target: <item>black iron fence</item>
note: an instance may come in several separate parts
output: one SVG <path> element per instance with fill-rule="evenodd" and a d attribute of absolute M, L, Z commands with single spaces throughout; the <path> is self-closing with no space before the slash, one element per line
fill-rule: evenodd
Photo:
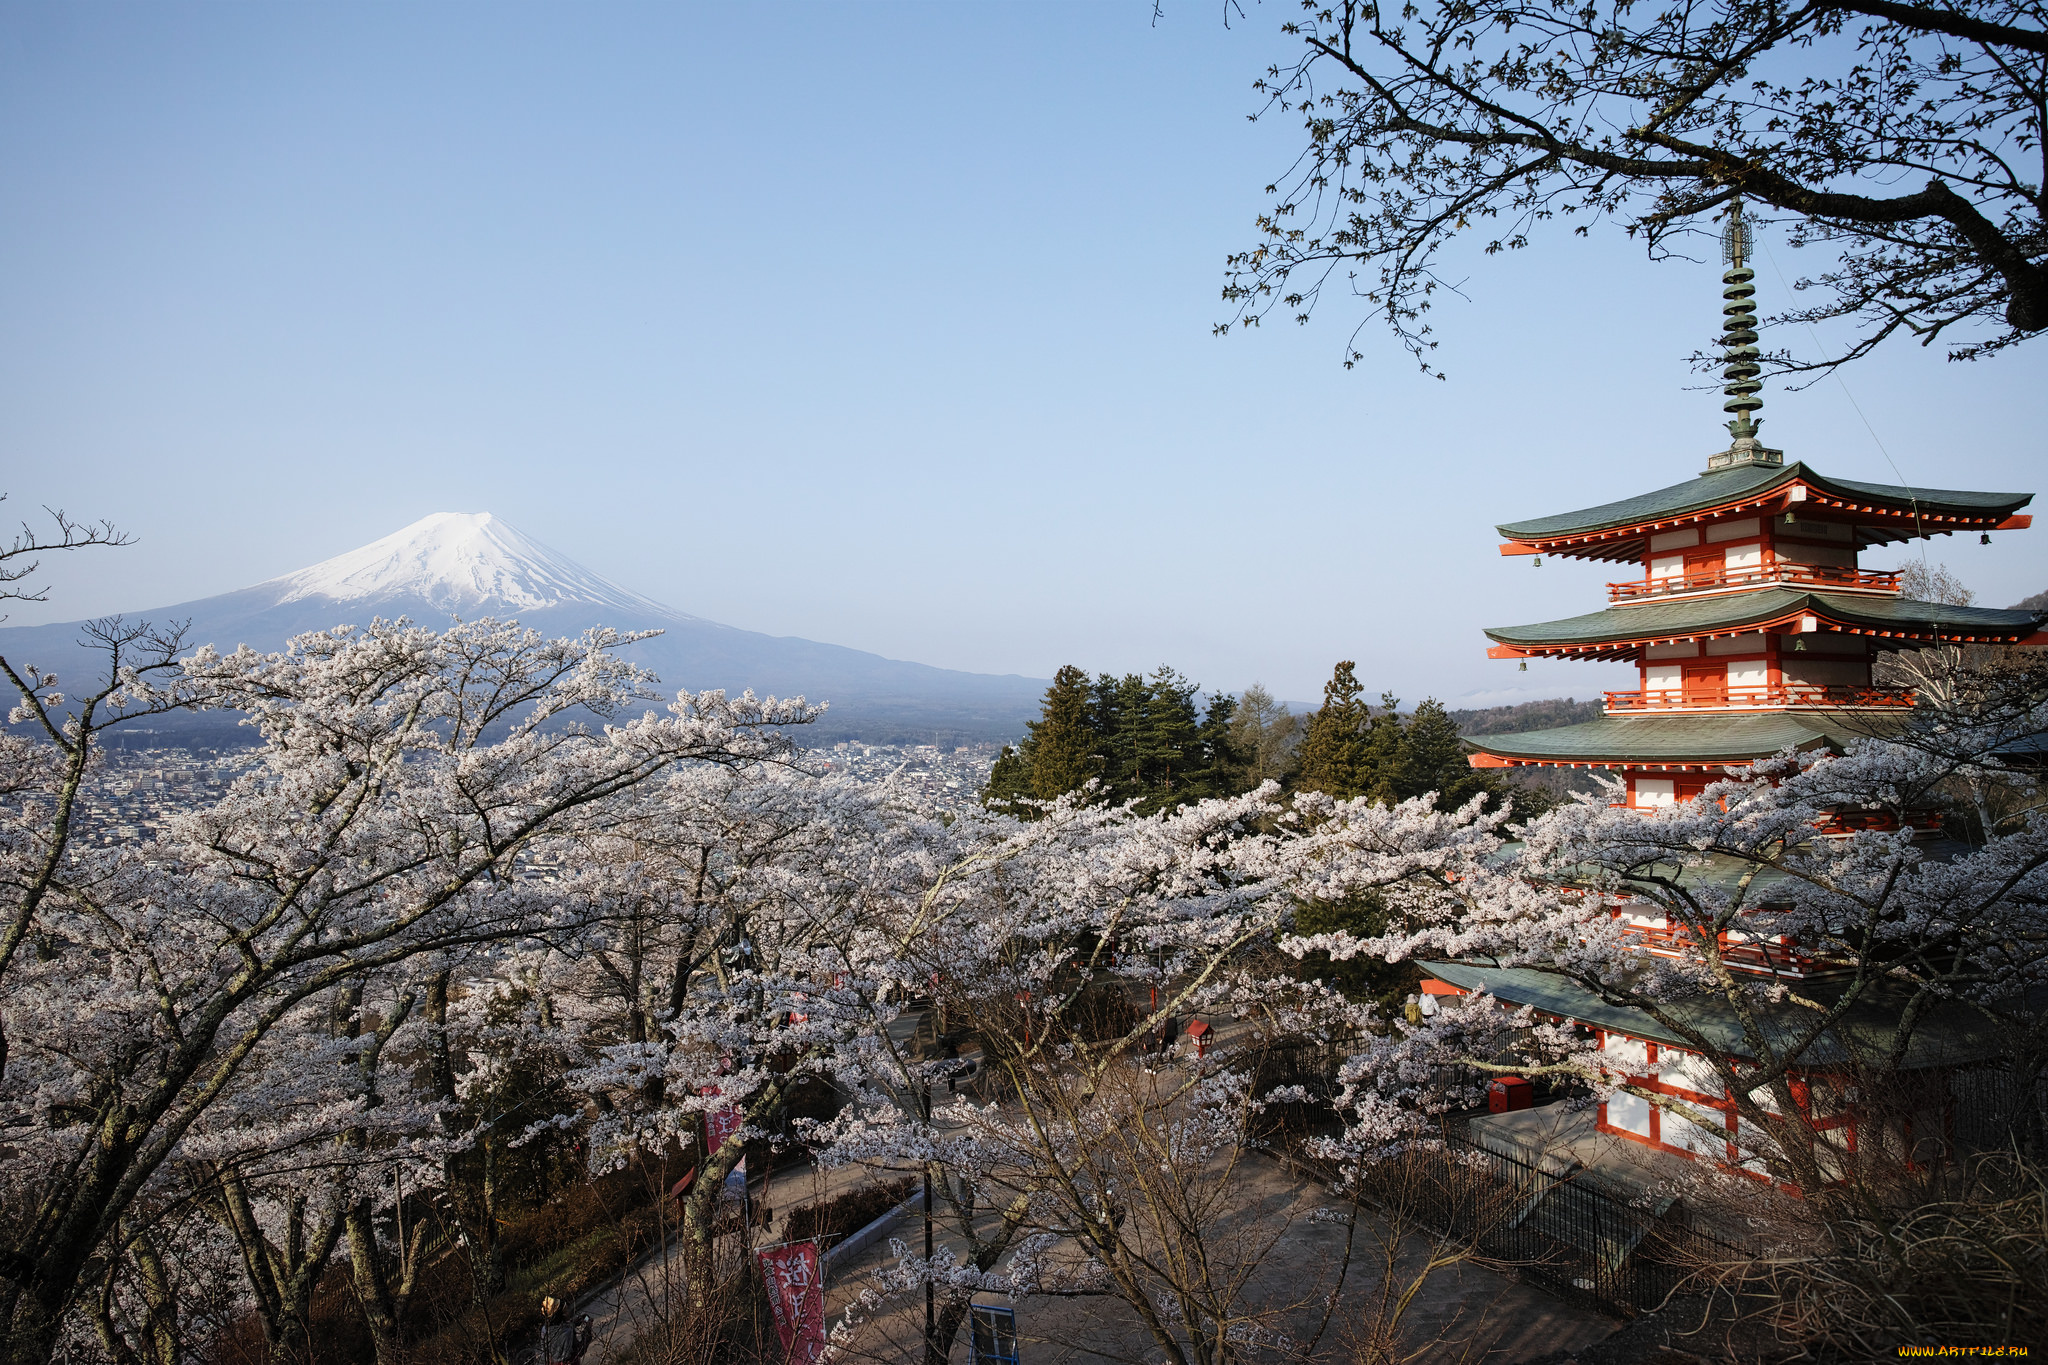
<path fill-rule="evenodd" d="M 1961 1153 L 1973 1153 L 2016 1149 L 2038 1158 L 2048 1151 L 2048 1078 L 2040 1069 L 2007 1062 L 1960 1069 L 1948 1079 L 1953 1103 L 1954 1139 Z"/>

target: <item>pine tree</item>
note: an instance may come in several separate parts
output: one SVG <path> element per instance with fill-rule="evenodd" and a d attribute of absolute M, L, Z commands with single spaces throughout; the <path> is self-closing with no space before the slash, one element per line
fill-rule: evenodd
<path fill-rule="evenodd" d="M 1045 697 L 1040 720 L 1029 723 L 1032 752 L 1031 787 L 1034 795 L 1047 801 L 1078 789 L 1088 781 L 1101 775 L 1102 763 L 1090 714 L 1091 689 L 1086 673 L 1071 665 L 1061 667 Z"/>
<path fill-rule="evenodd" d="M 1457 808 L 1481 790 L 1498 797 L 1501 785 L 1492 774 L 1471 768 L 1456 723 L 1433 697 L 1420 704 L 1406 723 L 1391 770 L 1391 789 L 1396 800 L 1409 799 L 1433 791 L 1438 794 L 1438 809 Z"/>
<path fill-rule="evenodd" d="M 1397 799 L 1393 782 L 1405 734 L 1394 695 L 1384 694 L 1378 715 L 1362 700 L 1352 661 L 1339 662 L 1325 690 L 1323 706 L 1308 717 L 1299 753 L 1298 790 L 1317 790 L 1342 799 L 1365 796 L 1387 804 Z M 1312 953 L 1302 961 L 1302 977 L 1321 979 L 1353 999 L 1371 1000 L 1393 1013 L 1405 995 L 1415 990 L 1420 974 L 1413 962 L 1387 962 L 1365 955 L 1335 963 L 1325 953 Z M 1302 901 L 1296 908 L 1296 928 L 1305 934 L 1343 930 L 1364 938 L 1385 932 L 1390 923 L 1388 906 L 1376 892 L 1334 901 Z"/>
<path fill-rule="evenodd" d="M 1203 766 L 1200 752 L 1199 721 L 1195 701 L 1197 686 L 1169 666 L 1163 664 L 1143 687 L 1142 718 L 1132 745 L 1137 759 L 1135 791 L 1141 813 L 1150 813 L 1191 799 L 1187 791 L 1191 775 Z"/>
<path fill-rule="evenodd" d="M 1235 699 L 1223 694 L 1209 699 L 1205 716 L 1197 703 L 1200 687 L 1167 664 L 1151 676 L 1101 674 L 1091 682 L 1078 667 L 1062 668 L 1045 695 L 1040 715 L 1021 744 L 1001 750 L 981 795 L 985 804 L 1011 803 L 1021 798 L 1054 799 L 1093 778 L 1098 781 L 1097 802 L 1134 802 L 1142 814 L 1210 797 L 1236 794 L 1256 784 L 1250 773 L 1251 763 L 1236 740 Z"/>
<path fill-rule="evenodd" d="M 1297 789 L 1320 791 L 1341 799 L 1367 794 L 1376 778 L 1373 760 L 1373 735 L 1371 708 L 1360 699 L 1363 690 L 1355 678 L 1355 661 L 1338 662 L 1331 680 L 1325 684 L 1323 706 L 1309 715 L 1298 754 Z"/>
<path fill-rule="evenodd" d="M 1422 973 L 1412 960 L 1391 961 L 1362 953 L 1343 961 L 1333 961 L 1327 952 L 1317 951 L 1305 955 L 1298 972 L 1302 980 L 1320 980 L 1354 1000 L 1375 1002 L 1384 1016 L 1398 1017 L 1405 997 L 1418 991 Z M 1305 901 L 1296 904 L 1295 931 L 1306 936 L 1342 931 L 1363 939 L 1385 934 L 1395 923 L 1384 898 L 1375 891 L 1333 902 Z"/>
<path fill-rule="evenodd" d="M 1110 801 L 1118 803 L 1143 797 L 1147 790 L 1144 735 L 1151 692 L 1142 675 L 1133 673 L 1116 680 L 1105 674 L 1098 682 L 1097 692 L 1108 699 L 1099 709 L 1100 720 L 1099 740 L 1105 760 L 1105 783 Z"/>
<path fill-rule="evenodd" d="M 1237 743 L 1238 728 L 1236 724 L 1237 700 L 1226 693 L 1210 698 L 1197 736 L 1201 762 L 1191 775 L 1184 801 L 1232 795 L 1249 790 L 1256 784 L 1251 771 L 1251 762 Z"/>
<path fill-rule="evenodd" d="M 984 806 L 1009 803 L 1032 796 L 1031 775 L 1033 745 L 1029 737 L 1017 746 L 1004 746 L 993 765 L 981 798 Z"/>
<path fill-rule="evenodd" d="M 1405 730 L 1399 707 L 1399 699 L 1390 692 L 1382 693 L 1380 710 L 1371 717 L 1367 732 L 1367 772 L 1361 779 L 1359 794 L 1368 795 L 1377 803 L 1390 806 L 1399 803 L 1394 781 Z"/>

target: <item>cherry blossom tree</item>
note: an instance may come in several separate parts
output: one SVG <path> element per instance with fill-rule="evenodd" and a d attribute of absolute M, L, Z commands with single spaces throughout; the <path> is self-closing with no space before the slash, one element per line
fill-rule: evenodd
<path fill-rule="evenodd" d="M 0 1306 L 10 1362 L 48 1360 L 95 1261 L 180 1163 L 208 1116 L 305 1005 L 426 955 L 550 933 L 579 911 L 518 874 L 524 862 L 557 841 L 572 844 L 616 827 L 637 789 L 684 765 L 735 767 L 781 759 L 791 747 L 778 728 L 816 714 L 801 703 L 699 693 L 628 720 L 650 680 L 613 653 L 633 637 L 605 630 L 559 641 L 488 619 L 436 632 L 393 621 L 301 637 L 280 653 L 200 651 L 179 661 L 176 637 L 110 622 L 97 632 L 110 662 L 108 682 L 68 707 L 48 674 L 7 665 L 22 699 L 13 716 L 40 731 L 42 743 L 12 737 L 1 755 L 0 876 L 8 891 L 8 934 L 0 943 L 0 1014 L 8 1040 L 0 1102 L 0 1178 L 14 1214 L 0 1238 Z M 96 737 L 120 718 L 174 707 L 240 710 L 264 742 L 261 758 L 216 805 L 180 815 L 158 839 L 89 847 L 77 835 L 91 819 L 87 785 Z M 296 1084 L 300 1069 L 280 1063 L 272 1074 Z"/>
<path fill-rule="evenodd" d="M 889 1040 L 862 1053 L 856 1106 L 812 1133 L 824 1159 L 919 1172 L 935 1192 L 951 1246 L 903 1255 L 887 1286 L 899 1293 L 932 1286 L 945 1298 L 926 1343 L 926 1361 L 943 1361 L 975 1291 L 1115 1294 L 1133 1310 L 1168 1360 L 1225 1361 L 1274 1333 L 1283 1311 L 1247 1300 L 1247 1287 L 1277 1233 L 1243 1223 L 1244 1194 L 1230 1174 L 1256 1144 L 1252 1118 L 1268 1104 L 1306 1097 L 1297 1087 L 1261 1079 L 1260 1060 L 1284 1044 L 1328 1045 L 1373 1022 L 1371 1011 L 1300 975 L 1282 951 L 1302 901 L 1372 893 L 1423 906 L 1450 895 L 1498 849 L 1505 811 L 1485 811 L 1483 798 L 1451 813 L 1420 799 L 1393 808 L 1306 792 L 1282 807 L 1270 784 L 1247 796 L 1206 801 L 1150 816 L 1078 805 L 1079 795 L 1046 805 L 1045 817 L 1015 830 L 990 816 L 988 853 L 918 905 L 896 969 L 907 984 L 932 981 L 949 1017 L 974 1021 L 986 1101 L 950 1092 L 967 1063 Z M 1212 1045 L 1161 1055 L 1164 1026 L 1200 1016 L 1228 1025 Z"/>
<path fill-rule="evenodd" d="M 694 1150 L 701 1154 L 680 1214 L 697 1299 L 710 1294 L 710 1251 L 726 1180 L 751 1143 L 780 1133 L 791 1099 L 806 1085 L 846 1085 L 863 1052 L 882 1045 L 909 992 L 898 957 L 918 899 L 944 887 L 979 856 L 965 825 L 947 823 L 893 787 L 765 769 L 730 773 L 687 772 L 647 792 L 630 828 L 612 840 L 606 890 L 592 894 L 613 907 L 566 950 L 581 960 L 565 994 L 587 1040 L 586 1063 L 567 1077 L 574 1089 L 602 1097 L 602 1111 L 585 1129 L 595 1163 L 615 1166 L 637 1155 Z M 711 1115 L 719 1115 L 720 1141 L 704 1141 Z"/>
<path fill-rule="evenodd" d="M 24 581 L 33 577 L 41 567 L 40 555 L 91 547 L 117 547 L 132 544 L 132 538 L 105 521 L 89 524 L 75 521 L 60 509 L 45 508 L 54 525 L 54 534 L 41 532 L 24 522 L 19 533 L 0 547 L 0 601 L 42 602 L 48 600 L 48 589 L 27 585 Z M 5 501 L 8 495 L 0 493 L 0 501 Z"/>
<path fill-rule="evenodd" d="M 310 1355 L 313 1295 L 337 1248 L 346 1244 L 379 1360 L 396 1358 L 395 1299 L 401 1307 L 409 1276 L 385 1276 L 372 1220 L 399 1202 L 410 1167 L 415 1190 L 427 1184 L 436 1168 L 435 1106 L 396 1057 L 419 1048 L 419 981 L 402 972 L 348 979 L 283 1018 L 237 1073 L 232 1084 L 193 1126 L 180 1149 L 181 1179 L 238 1250 L 246 1296 L 274 1360 L 297 1361 Z M 416 1270 L 425 1223 L 406 1229 L 400 1217 L 400 1260 Z"/>
<path fill-rule="evenodd" d="M 1912 1104 L 1913 1074 L 1937 1063 L 1956 1021 L 2003 1038 L 2009 1058 L 2037 1069 L 2044 1053 L 2039 1000 L 2048 976 L 2048 824 L 2029 806 L 1975 846 L 1944 842 L 1925 823 L 1957 777 L 2011 774 L 1994 750 L 2010 742 L 2009 724 L 1987 727 L 1997 746 L 1955 742 L 1966 728 L 1928 718 L 1940 742 L 1857 741 L 1846 755 L 1786 755 L 1730 776 L 1692 803 L 1647 813 L 1585 796 L 1528 825 L 1521 845 L 1378 939 L 1331 935 L 1291 940 L 1290 951 L 1453 958 L 1536 972 L 1606 1005 L 1637 1011 L 1694 1057 L 1692 1090 L 1725 1094 L 1739 1121 L 1744 1161 L 1816 1199 L 1875 1197 L 1877 1172 L 1853 1162 L 1816 1118 L 1810 1077 L 1824 1071 L 1881 1127 L 1888 1088 Z M 1345 1151 L 1356 1161 L 1422 1134 L 1432 1112 L 1467 1102 L 1488 1077 L 1510 1070 L 1576 1080 L 1601 1095 L 1624 1089 L 1665 1110 L 1667 1121 L 1725 1135 L 1725 1115 L 1625 1081 L 1582 1035 L 1476 996 L 1420 1024 L 1399 1024 L 1347 1064 Z M 1830 967 L 1823 984 L 1755 970 L 1759 942 Z M 1641 924 L 1656 923 L 1666 954 L 1644 953 Z"/>

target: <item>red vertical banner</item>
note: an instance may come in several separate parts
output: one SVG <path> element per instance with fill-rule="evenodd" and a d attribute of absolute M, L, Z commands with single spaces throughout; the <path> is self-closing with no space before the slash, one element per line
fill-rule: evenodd
<path fill-rule="evenodd" d="M 782 1244 L 758 1253 L 769 1294 L 776 1327 L 790 1365 L 816 1365 L 825 1347 L 824 1307 L 818 1242 L 814 1240 Z"/>
<path fill-rule="evenodd" d="M 726 1140 L 744 1125 L 744 1117 L 737 1107 L 729 1105 L 707 1113 L 706 1118 L 707 1141 L 709 1153 L 716 1153 Z"/>
<path fill-rule="evenodd" d="M 715 1154 L 729 1136 L 744 1125 L 743 1115 L 738 1107 L 728 1103 L 705 1113 L 707 1159 Z M 717 1087 L 705 1086 L 699 1088 L 699 1095 L 705 1097 L 718 1095 L 723 1092 Z"/>

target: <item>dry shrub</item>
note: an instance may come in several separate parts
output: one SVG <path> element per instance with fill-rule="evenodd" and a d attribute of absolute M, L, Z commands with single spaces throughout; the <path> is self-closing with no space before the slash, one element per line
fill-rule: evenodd
<path fill-rule="evenodd" d="M 1963 1176 L 1961 1192 L 1885 1214 L 1838 1213 L 1814 1229 L 1813 1243 L 1744 1263 L 1698 1267 L 1697 1279 L 1746 1306 L 1791 1358 L 1845 1363 L 1893 1356 L 1901 1346 L 2010 1346 L 2048 1342 L 2048 1174 L 2038 1162 L 2012 1152 L 1977 1159 Z"/>
<path fill-rule="evenodd" d="M 766 1286 L 758 1265 L 748 1256 L 739 1261 L 730 1273 L 718 1278 L 691 1304 L 676 1299 L 664 1303 L 654 1318 L 637 1324 L 632 1343 L 607 1356 L 610 1365 L 787 1365 L 775 1328 Z"/>
<path fill-rule="evenodd" d="M 470 1269 L 461 1247 L 448 1235 L 422 1271 L 405 1318 L 409 1359 L 453 1365 L 497 1359 L 499 1345 L 522 1346 L 538 1332 L 540 1298 L 550 1294 L 572 1301 L 616 1275 L 662 1236 L 665 1207 L 656 1198 L 675 1174 L 664 1164 L 650 1161 L 570 1187 L 509 1224 L 500 1233 L 506 1271 L 506 1288 L 482 1308 L 475 1303 Z M 344 1258 L 336 1258 L 322 1276 L 312 1307 L 314 1365 L 366 1365 L 375 1356 Z M 253 1314 L 229 1324 L 214 1340 L 206 1357 L 220 1365 L 257 1365 L 270 1357 Z"/>
<path fill-rule="evenodd" d="M 801 1241 L 816 1237 L 841 1239 L 859 1230 L 908 1198 L 917 1184 L 912 1178 L 906 1177 L 894 1181 L 866 1183 L 832 1197 L 797 1207 L 788 1213 L 784 1235 L 787 1241 Z"/>

